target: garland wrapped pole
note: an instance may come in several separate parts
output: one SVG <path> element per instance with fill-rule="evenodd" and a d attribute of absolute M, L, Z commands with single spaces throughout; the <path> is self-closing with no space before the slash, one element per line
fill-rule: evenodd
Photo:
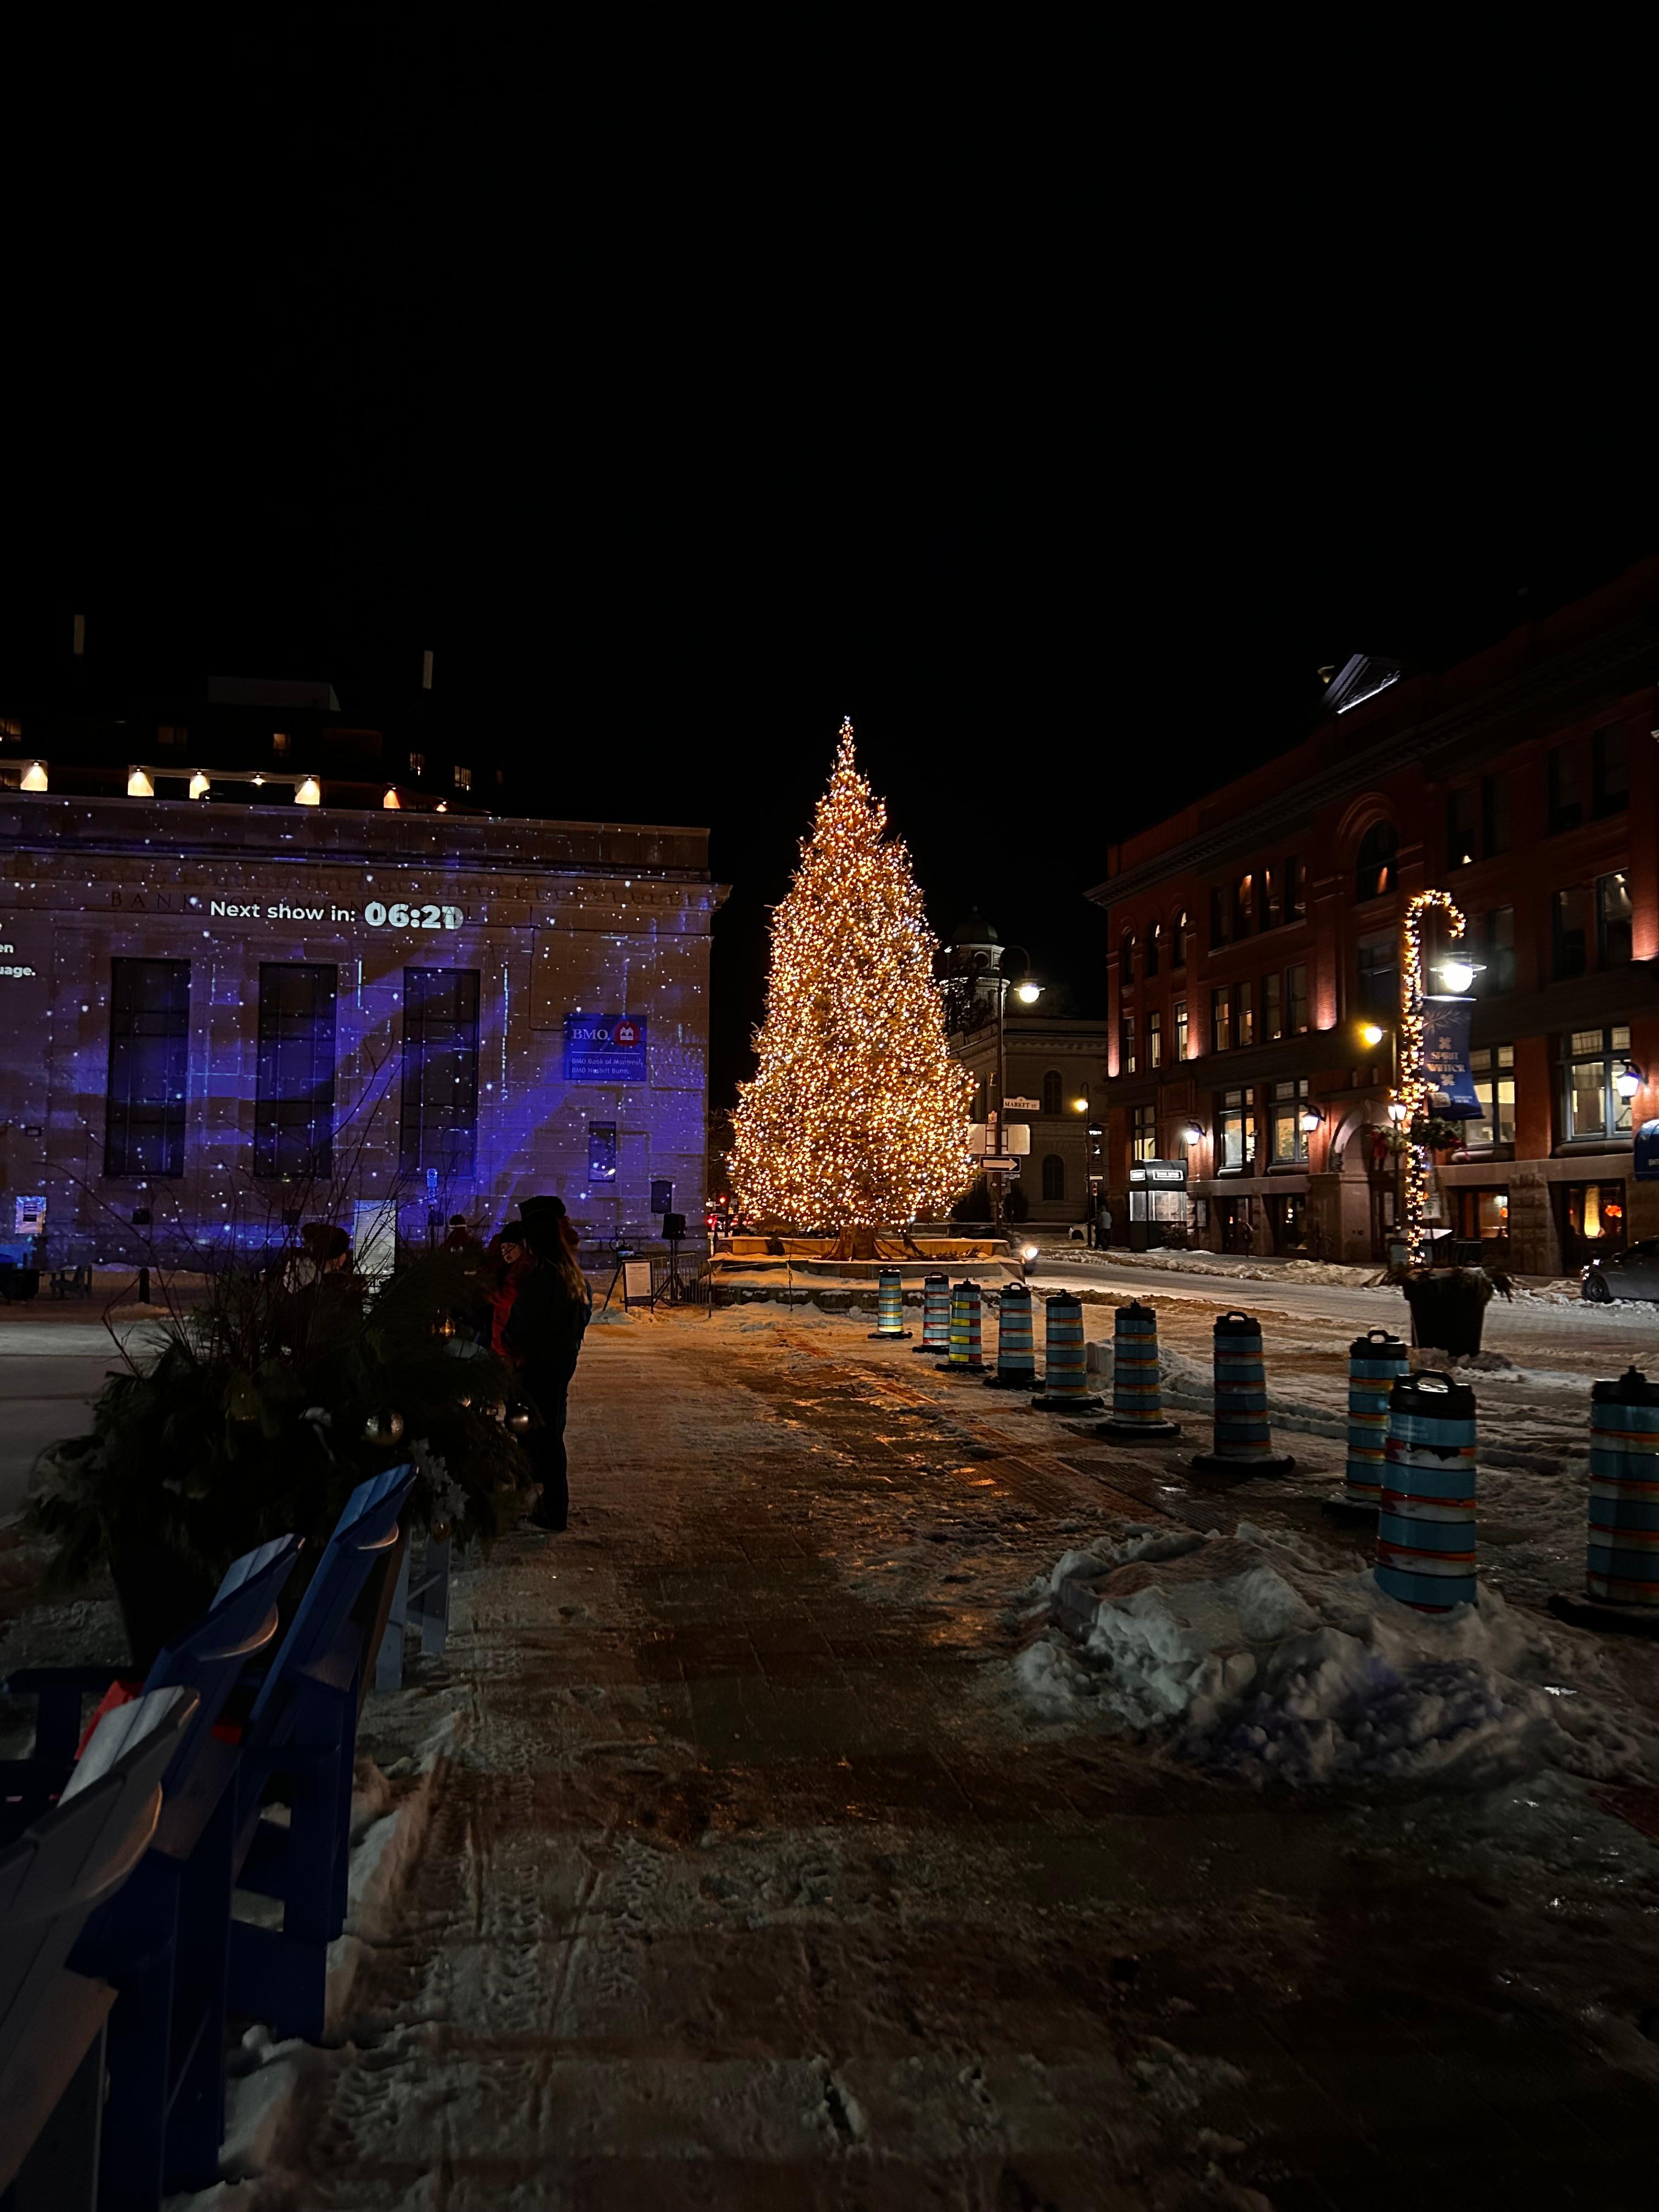
<path fill-rule="evenodd" d="M 838 1237 L 842 1257 L 875 1257 L 875 1232 L 943 1214 L 971 1179 L 974 1164 L 968 1146 L 970 1078 L 951 1055 L 933 967 L 936 949 L 903 843 L 885 837 L 886 811 L 855 766 L 852 723 L 843 720 L 830 784 L 819 804 L 787 896 L 774 912 L 765 1019 L 756 1036 L 757 1073 L 740 1088 L 730 1169 L 735 1193 L 746 1214 Z"/>
<path fill-rule="evenodd" d="M 1398 1086 L 1389 1104 L 1405 1152 L 1403 1234 L 1413 1264 L 1425 1262 L 1425 1231 L 1431 1181 L 1431 1146 L 1424 1140 L 1430 1119 L 1428 1073 L 1425 1064 L 1422 943 L 1423 921 L 1429 912 L 1438 908 L 1447 915 L 1449 935 L 1455 939 L 1464 935 L 1465 917 L 1449 894 L 1437 889 L 1416 893 L 1409 901 L 1402 926 L 1401 1045 L 1398 1061 Z"/>

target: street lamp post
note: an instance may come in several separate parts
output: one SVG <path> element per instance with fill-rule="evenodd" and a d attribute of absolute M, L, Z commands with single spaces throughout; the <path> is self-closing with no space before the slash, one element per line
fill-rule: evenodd
<path fill-rule="evenodd" d="M 1030 979 L 1030 952 L 1022 945 L 1004 947 L 996 975 L 997 1044 L 995 1145 L 992 1155 L 1000 1164 L 1006 1157 L 1006 999 L 1012 981 L 1005 970 L 1011 954 L 1019 952 L 1022 961 L 1022 980 L 1013 987 L 1023 1005 L 1034 1005 L 1040 997 L 1042 987 Z M 1002 1224 L 1004 1170 L 1000 1164 L 990 1174 L 993 1227 L 1000 1232 Z"/>

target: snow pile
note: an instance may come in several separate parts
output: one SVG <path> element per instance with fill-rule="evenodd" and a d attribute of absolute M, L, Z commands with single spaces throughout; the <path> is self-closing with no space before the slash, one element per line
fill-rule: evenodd
<path fill-rule="evenodd" d="M 1369 1569 L 1333 1571 L 1294 1539 L 1241 1523 L 1236 1536 L 1138 1529 L 1098 1553 L 1067 1552 L 1042 1586 L 1048 1630 L 1014 1662 L 1020 1691 L 1046 1717 L 1073 1720 L 1091 1714 L 1164 1736 L 1179 1756 L 1259 1783 L 1273 1777 L 1300 1786 L 1382 1778 L 1481 1784 L 1552 1765 L 1602 1781 L 1641 1771 L 1641 1745 L 1624 1725 L 1566 1679 L 1564 1644 L 1512 1611 L 1493 1589 L 1446 1617 L 1421 1614 L 1381 1593 Z"/>
<path fill-rule="evenodd" d="M 1056 1259 L 1096 1260 L 1114 1267 L 1128 1267 L 1249 1280 L 1354 1288 L 1376 1286 L 1382 1279 L 1376 1265 L 1356 1265 L 1298 1258 L 1253 1260 L 1249 1257 L 1161 1247 L 1140 1253 L 1114 1248 L 1103 1253 L 1043 1253 L 1043 1266 Z"/>

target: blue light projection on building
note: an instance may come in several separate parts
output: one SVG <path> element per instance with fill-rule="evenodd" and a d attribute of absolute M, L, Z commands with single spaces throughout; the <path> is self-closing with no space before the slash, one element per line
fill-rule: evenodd
<path fill-rule="evenodd" d="M 704 830 L 3 793 L 0 815 L 9 863 L 0 875 L 0 1136 L 9 1189 L 45 1194 L 47 1265 L 130 1265 L 139 1251 L 134 1213 L 153 1213 L 143 1238 L 187 1267 L 191 1248 L 257 1251 L 282 1236 L 284 1216 L 331 1212 L 362 1237 L 392 1226 L 406 1249 L 456 1212 L 485 1232 L 532 1192 L 556 1192 L 592 1241 L 651 1233 L 652 1182 L 669 1179 L 682 1211 L 700 1206 L 704 1182 L 710 921 L 726 892 L 709 879 Z"/>

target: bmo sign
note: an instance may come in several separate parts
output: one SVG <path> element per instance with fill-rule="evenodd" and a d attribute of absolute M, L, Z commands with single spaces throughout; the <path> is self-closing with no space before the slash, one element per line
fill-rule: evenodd
<path fill-rule="evenodd" d="M 647 1080 L 647 1023 L 644 1017 L 572 1013 L 564 1018 L 564 1077 L 567 1081 L 614 1084 Z"/>

